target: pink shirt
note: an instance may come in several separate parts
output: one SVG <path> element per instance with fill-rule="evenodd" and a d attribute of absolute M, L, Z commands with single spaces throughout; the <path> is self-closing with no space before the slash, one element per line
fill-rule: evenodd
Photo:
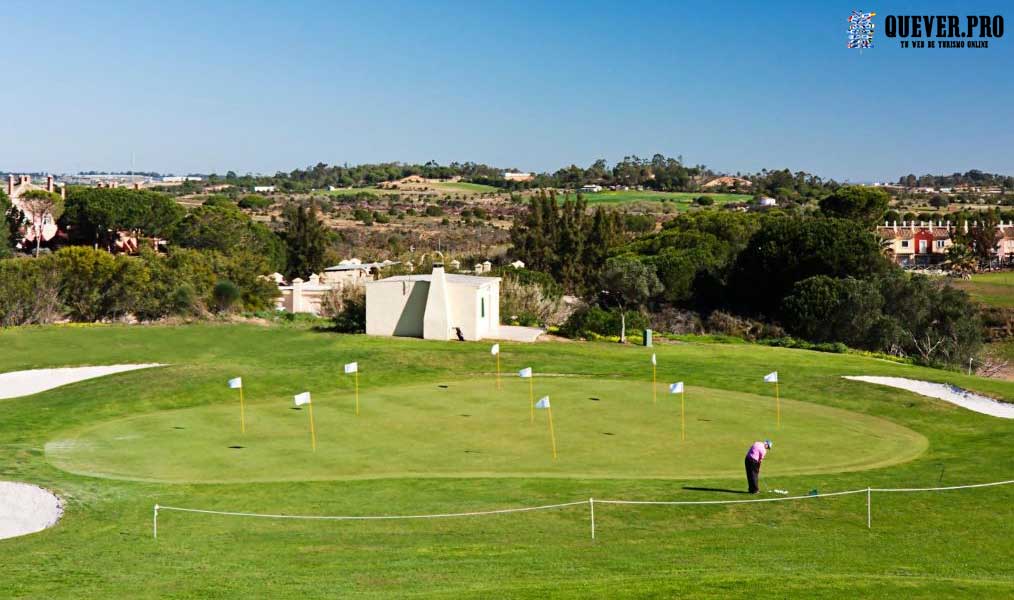
<path fill-rule="evenodd" d="M 767 452 L 764 442 L 759 441 L 754 443 L 751 447 L 748 452 L 747 457 L 756 461 L 761 462 L 764 458 Z"/>

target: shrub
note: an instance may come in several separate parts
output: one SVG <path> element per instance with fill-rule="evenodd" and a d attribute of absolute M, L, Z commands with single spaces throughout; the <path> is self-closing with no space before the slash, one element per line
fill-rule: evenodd
<path fill-rule="evenodd" d="M 272 201 L 266 197 L 254 194 L 243 196 L 238 202 L 238 206 L 245 209 L 266 209 L 272 205 Z"/>
<path fill-rule="evenodd" d="M 621 315 L 620 310 L 615 308 L 607 310 L 597 306 L 591 305 L 575 311 L 560 328 L 561 335 L 573 338 L 588 337 L 592 334 L 603 336 L 614 336 L 619 335 L 621 328 Z M 627 311 L 626 316 L 628 335 L 631 331 L 642 330 L 648 327 L 649 323 L 647 316 L 643 313 L 638 311 Z"/>
<path fill-rule="evenodd" d="M 217 310 L 220 312 L 227 312 L 234 306 L 241 296 L 241 292 L 238 286 L 227 280 L 222 280 L 215 284 L 213 291 L 213 296 Z"/>
<path fill-rule="evenodd" d="M 714 199 L 710 196 L 699 196 L 694 199 L 694 203 L 700 206 L 709 206 L 714 204 Z"/>

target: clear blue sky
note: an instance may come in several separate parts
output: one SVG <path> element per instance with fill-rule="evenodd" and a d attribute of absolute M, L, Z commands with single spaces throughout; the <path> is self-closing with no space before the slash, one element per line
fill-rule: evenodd
<path fill-rule="evenodd" d="M 601 2 L 492 4 L 487 2 L 351 3 L 301 1 L 195 2 L 78 2 L 6 0 L 0 45 L 4 66 L 0 170 L 129 170 L 133 153 L 137 169 L 170 172 L 276 172 L 319 162 L 472 161 L 538 171 L 659 152 L 729 172 L 789 167 L 839 179 L 878 180 L 913 173 L 983 170 L 1014 173 L 1014 5 L 1004 2 L 784 2 L 669 3 Z M 1009 31 L 985 50 L 903 49 L 878 30 L 872 51 L 846 50 L 846 18 L 853 7 L 876 11 L 878 28 L 887 14 L 1003 14 Z"/>

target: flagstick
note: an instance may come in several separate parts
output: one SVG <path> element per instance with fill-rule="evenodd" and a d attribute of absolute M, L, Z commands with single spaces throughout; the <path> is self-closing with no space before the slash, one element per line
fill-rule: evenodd
<path fill-rule="evenodd" d="M 497 391 L 502 391 L 501 380 L 501 375 L 500 364 L 499 351 L 496 355 L 496 387 Z"/>
<path fill-rule="evenodd" d="M 533 380 L 534 376 L 529 377 L 530 385 L 530 423 L 534 424 L 534 405 L 535 403 L 534 399 Z"/>
<path fill-rule="evenodd" d="M 776 390 L 776 414 L 777 428 L 780 428 L 780 403 L 779 388 L 779 384 L 776 380 L 775 384 Z"/>
<path fill-rule="evenodd" d="M 685 390 L 681 394 L 681 441 L 685 441 Z"/>
<path fill-rule="evenodd" d="M 241 385 L 239 395 L 240 395 L 241 411 L 241 429 L 242 433 L 245 433 L 245 410 L 243 389 Z"/>
<path fill-rule="evenodd" d="M 358 367 L 354 375 L 355 387 L 355 415 L 359 416 L 360 412 L 359 407 L 359 400 L 358 379 Z"/>
<path fill-rule="evenodd" d="M 312 407 L 312 402 L 308 402 L 309 409 L 309 413 L 310 428 L 312 444 L 312 448 L 315 453 L 316 449 L 316 438 Z"/>
<path fill-rule="evenodd" d="M 557 452 L 555 439 L 555 435 L 553 423 L 551 406 L 548 406 L 547 408 L 552 447 L 554 462 L 557 458 Z"/>
<path fill-rule="evenodd" d="M 657 396 L 656 373 L 656 366 L 654 363 L 652 366 L 653 377 L 652 378 L 653 404 L 657 404 Z"/>

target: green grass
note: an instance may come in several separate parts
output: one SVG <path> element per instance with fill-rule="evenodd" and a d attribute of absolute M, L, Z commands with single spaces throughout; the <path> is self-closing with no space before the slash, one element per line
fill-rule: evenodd
<path fill-rule="evenodd" d="M 294 410 L 288 392 L 259 384 L 256 373 L 244 379 L 259 400 L 246 406 L 247 433 L 241 433 L 239 403 L 230 402 L 111 420 L 61 435 L 46 446 L 47 457 L 55 466 L 79 474 L 151 481 L 233 483 L 248 481 L 313 480 L 395 477 L 505 477 L 664 478 L 736 477 L 743 439 L 777 437 L 780 459 L 769 461 L 771 475 L 837 472 L 908 461 L 925 450 L 926 438 L 883 419 L 790 399 L 782 402 L 785 424 L 776 430 L 775 400 L 770 397 L 691 386 L 690 438 L 679 443 L 679 403 L 667 396 L 654 405 L 648 387 L 624 381 L 540 377 L 537 394 L 552 397 L 560 459 L 553 461 L 545 413 L 538 410 L 539 423 L 531 423 L 527 384 L 512 377 L 500 393 L 493 391 L 491 378 L 385 387 L 363 396 L 361 415 L 355 418 L 352 390 L 320 382 L 314 397 L 318 450 L 311 452 L 308 411 Z M 842 450 L 832 457 L 820 452 L 828 443 Z"/>
<path fill-rule="evenodd" d="M 1014 593 L 1013 486 L 931 494 L 873 495 L 873 530 L 867 530 L 864 495 L 755 505 L 657 507 L 596 505 L 597 541 L 589 540 L 586 507 L 490 517 L 416 521 L 333 522 L 247 519 L 163 512 L 158 542 L 150 538 L 152 504 L 268 513 L 370 515 L 470 511 L 601 498 L 698 500 L 743 498 L 737 494 L 686 488 L 742 489 L 742 454 L 753 439 L 770 434 L 776 443 L 764 470 L 768 485 L 798 493 L 876 487 L 943 485 L 1011 479 L 1010 441 L 1014 424 L 905 392 L 841 379 L 844 374 L 895 375 L 951 383 L 1012 401 L 1014 384 L 860 357 L 738 344 L 681 343 L 657 348 L 660 382 L 678 378 L 688 382 L 688 447 L 677 446 L 674 398 L 660 393 L 657 406 L 651 403 L 647 349 L 613 344 L 503 344 L 504 371 L 532 365 L 538 372 L 576 376 L 536 378 L 536 394 L 551 394 L 561 456 L 551 462 L 544 414 L 531 426 L 523 383 L 509 378 L 501 399 L 493 390 L 488 345 L 340 336 L 288 327 L 198 325 L 185 327 L 50 327 L 3 331 L 0 371 L 65 365 L 164 362 L 170 366 L 86 381 L 25 398 L 0 401 L 0 479 L 35 482 L 62 495 L 68 511 L 56 528 L 0 543 L 0 589 L 4 597 L 475 597 L 808 597 L 1009 597 Z M 292 392 L 312 390 L 320 429 L 318 453 L 309 451 L 305 412 L 289 409 Z M 223 382 L 242 373 L 250 406 L 250 432 L 239 442 L 236 395 Z M 356 420 L 341 364 L 354 359 L 362 366 L 362 415 Z M 760 376 L 776 368 L 782 377 L 783 429 L 771 431 L 772 388 Z"/>
<path fill-rule="evenodd" d="M 428 184 L 436 190 L 444 192 L 466 192 L 483 194 L 496 193 L 503 191 L 493 186 L 464 182 L 439 182 L 439 183 Z"/>
<path fill-rule="evenodd" d="M 974 274 L 970 280 L 958 280 L 953 282 L 955 286 L 967 291 L 973 299 L 985 304 L 1003 307 L 1014 307 L 1014 271 Z"/>
<path fill-rule="evenodd" d="M 606 191 L 595 193 L 587 193 L 583 194 L 589 205 L 600 204 L 615 204 L 645 202 L 660 203 L 664 200 L 673 203 L 681 210 L 689 209 L 693 204 L 694 197 L 707 196 L 714 199 L 714 205 L 720 205 L 733 202 L 747 202 L 752 196 L 744 194 L 690 192 L 671 192 L 633 191 Z"/>

